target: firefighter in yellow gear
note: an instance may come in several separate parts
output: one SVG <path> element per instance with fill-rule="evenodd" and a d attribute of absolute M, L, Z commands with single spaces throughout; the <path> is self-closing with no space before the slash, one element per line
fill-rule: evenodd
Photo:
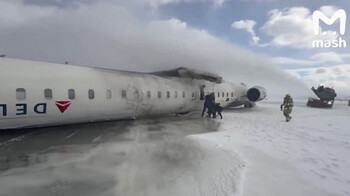
<path fill-rule="evenodd" d="M 286 94 L 284 98 L 283 104 L 281 104 L 280 108 L 286 118 L 286 120 L 287 122 L 291 120 L 292 117 L 290 115 L 292 111 L 294 105 L 292 96 L 290 94 Z"/>

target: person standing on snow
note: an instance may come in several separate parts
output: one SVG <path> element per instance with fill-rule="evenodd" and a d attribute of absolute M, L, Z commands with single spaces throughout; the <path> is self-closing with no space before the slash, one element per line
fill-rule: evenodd
<path fill-rule="evenodd" d="M 203 117 L 206 110 L 207 108 L 208 110 L 208 115 L 209 113 L 209 107 L 210 97 L 211 96 L 207 95 L 206 94 L 204 104 L 201 117 Z"/>
<path fill-rule="evenodd" d="M 213 92 L 209 94 L 208 110 L 208 117 L 214 116 L 212 117 L 215 118 L 216 118 L 215 105 L 215 96 Z"/>
<path fill-rule="evenodd" d="M 286 118 L 286 120 L 287 122 L 291 120 L 292 117 L 290 115 L 292 111 L 292 109 L 294 105 L 292 97 L 290 94 L 286 94 L 284 98 L 284 100 L 283 104 L 281 104 L 280 108 Z"/>

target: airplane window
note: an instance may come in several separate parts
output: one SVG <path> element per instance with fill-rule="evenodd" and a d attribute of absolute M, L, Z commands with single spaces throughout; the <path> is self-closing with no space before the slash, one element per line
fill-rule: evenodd
<path fill-rule="evenodd" d="M 192 92 L 192 98 L 196 97 L 195 96 L 195 92 Z"/>
<path fill-rule="evenodd" d="M 17 100 L 25 100 L 26 98 L 26 92 L 24 88 L 17 88 L 16 91 L 16 96 Z"/>
<path fill-rule="evenodd" d="M 229 97 L 229 93 L 227 91 L 227 97 Z"/>
<path fill-rule="evenodd" d="M 220 92 L 218 92 L 217 95 L 217 97 L 220 97 Z"/>
<path fill-rule="evenodd" d="M 161 91 L 158 91 L 158 98 L 161 98 Z"/>
<path fill-rule="evenodd" d="M 95 95 L 94 97 L 95 93 L 94 95 L 94 90 L 90 89 L 89 88 L 88 95 L 89 99 L 94 99 Z"/>
<path fill-rule="evenodd" d="M 231 94 L 231 97 L 233 97 L 234 93 L 233 95 L 233 91 Z"/>
<path fill-rule="evenodd" d="M 170 93 L 171 92 L 167 91 L 167 98 L 170 98 Z"/>
<path fill-rule="evenodd" d="M 173 93 L 175 94 L 174 97 L 177 98 L 178 96 L 178 92 L 176 91 Z"/>
<path fill-rule="evenodd" d="M 149 91 L 147 91 L 147 98 L 150 99 L 151 97 L 151 92 Z"/>
<path fill-rule="evenodd" d="M 74 100 L 75 98 L 75 90 L 73 89 L 69 89 L 68 92 L 68 97 L 70 100 Z"/>
<path fill-rule="evenodd" d="M 222 97 L 226 96 L 225 95 L 224 91 L 223 93 L 222 91 Z"/>
<path fill-rule="evenodd" d="M 107 90 L 106 93 L 107 99 L 111 99 L 112 98 L 112 94 L 111 90 Z"/>
<path fill-rule="evenodd" d="M 185 98 L 185 92 L 183 90 L 182 97 Z"/>
<path fill-rule="evenodd" d="M 126 91 L 124 90 L 123 89 L 121 93 L 122 97 L 122 98 L 126 98 Z"/>
<path fill-rule="evenodd" d="M 47 100 L 51 100 L 53 96 L 52 94 L 52 90 L 50 89 L 45 89 L 44 91 L 44 95 Z"/>

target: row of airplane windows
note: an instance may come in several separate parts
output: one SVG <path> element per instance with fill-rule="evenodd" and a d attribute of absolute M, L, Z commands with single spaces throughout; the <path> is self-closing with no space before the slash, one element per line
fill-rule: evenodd
<path fill-rule="evenodd" d="M 16 96 L 17 100 L 25 100 L 26 98 L 26 90 L 23 88 L 17 88 L 16 91 Z M 45 99 L 50 100 L 53 98 L 53 93 L 52 89 L 46 88 L 48 89 L 44 89 L 44 95 Z M 68 92 L 68 99 L 73 100 L 75 99 L 75 90 L 73 89 L 69 89 Z M 93 89 L 89 89 L 88 92 L 88 98 L 90 99 L 94 99 L 95 97 L 95 93 Z M 112 96 L 112 91 L 107 89 L 106 94 L 106 98 L 111 100 Z M 122 90 L 121 93 L 121 97 L 126 99 L 127 95 L 126 90 Z M 147 91 L 146 95 L 149 100 L 151 97 L 151 91 Z M 158 99 L 162 97 L 162 92 L 158 91 L 157 95 Z M 166 97 L 170 99 L 170 91 L 166 91 Z M 174 98 L 178 98 L 178 92 L 174 90 Z M 185 98 L 185 93 L 183 90 L 182 94 L 182 98 Z M 195 98 L 195 92 L 192 92 L 192 98 Z M 220 97 L 220 92 L 218 92 L 216 97 Z M 225 94 L 226 93 L 222 92 L 222 97 L 225 97 Z M 227 91 L 226 96 L 227 97 L 229 97 L 229 93 Z M 134 92 L 136 93 L 138 97 L 138 91 Z M 233 97 L 233 93 L 231 93 L 231 97 Z M 209 92 L 206 93 L 209 95 Z"/>

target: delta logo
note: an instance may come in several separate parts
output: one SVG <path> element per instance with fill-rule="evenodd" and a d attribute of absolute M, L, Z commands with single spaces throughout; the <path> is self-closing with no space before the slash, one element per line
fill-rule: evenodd
<path fill-rule="evenodd" d="M 46 114 L 47 112 L 47 103 L 40 103 L 34 104 L 34 106 L 29 105 L 29 107 L 27 103 L 18 103 L 14 106 L 15 111 L 15 115 L 18 116 L 27 115 L 28 113 L 28 111 L 32 111 L 36 114 Z M 60 112 L 63 114 L 69 108 L 71 104 L 71 101 L 55 101 L 55 104 Z M 8 116 L 9 107 L 8 104 L 1 104 L 0 102 L 0 118 L 1 116 L 5 117 Z M 10 108 L 10 110 L 12 110 L 13 111 L 14 110 Z"/>
<path fill-rule="evenodd" d="M 60 111 L 62 113 L 63 113 L 68 109 L 71 104 L 71 101 L 56 101 L 56 103 L 55 103 L 57 107 Z"/>

